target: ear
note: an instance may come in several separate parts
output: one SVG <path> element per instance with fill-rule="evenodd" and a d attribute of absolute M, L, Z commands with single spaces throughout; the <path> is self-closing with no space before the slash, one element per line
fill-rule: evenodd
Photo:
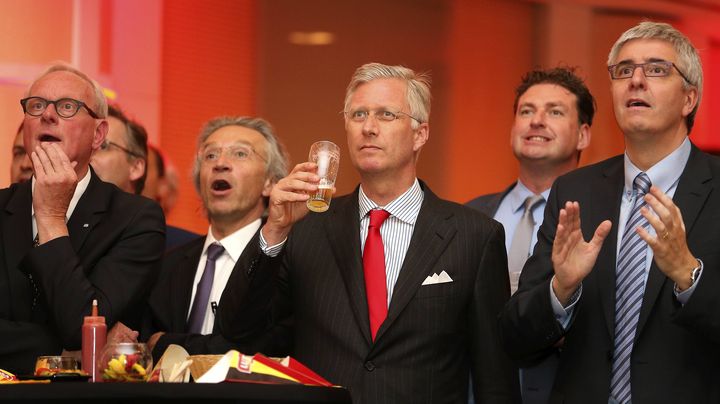
<path fill-rule="evenodd" d="M 429 138 L 429 123 L 423 123 L 418 126 L 418 128 L 414 130 L 414 140 L 413 151 L 417 152 L 422 148 Z"/>
<path fill-rule="evenodd" d="M 577 145 L 576 150 L 581 151 L 588 147 L 590 143 L 591 139 L 591 128 L 586 122 L 580 126 L 579 130 L 578 141 Z"/>
<path fill-rule="evenodd" d="M 275 184 L 275 182 L 270 178 L 266 178 L 263 188 L 262 192 L 262 196 L 265 197 L 269 197 L 272 190 Z"/>
<path fill-rule="evenodd" d="M 139 158 L 134 158 L 130 166 L 129 176 L 130 182 L 135 181 L 142 177 L 145 172 L 146 168 L 146 160 Z"/>
<path fill-rule="evenodd" d="M 103 142 L 107 134 L 109 129 L 109 125 L 106 119 L 103 119 L 98 125 L 95 130 L 93 137 L 92 148 L 93 151 L 97 150 Z"/>
<path fill-rule="evenodd" d="M 687 117 L 693 110 L 697 104 L 698 100 L 698 91 L 696 87 L 691 87 L 686 91 L 685 96 L 684 104 L 682 112 L 682 117 Z"/>

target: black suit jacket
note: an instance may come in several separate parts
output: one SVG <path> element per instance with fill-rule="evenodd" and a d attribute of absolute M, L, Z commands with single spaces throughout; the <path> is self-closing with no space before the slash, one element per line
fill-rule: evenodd
<path fill-rule="evenodd" d="M 238 349 L 237 345 L 229 341 L 219 334 L 216 319 L 212 334 L 207 335 L 189 334 L 187 330 L 187 320 L 194 284 L 194 280 L 206 237 L 200 237 L 171 251 L 164 258 L 160 276 L 149 298 L 148 311 L 143 327 L 141 339 L 148 339 L 153 333 L 161 331 L 166 332 L 157 342 L 152 354 L 157 361 L 171 343 L 182 346 L 191 354 L 223 354 L 232 349 Z M 256 255 L 259 230 L 250 241 L 232 271 L 247 272 L 252 266 Z M 247 289 L 247 276 L 237 278 L 242 284 L 237 284 L 234 292 L 244 294 Z M 252 354 L 261 349 L 257 348 L 250 353 L 244 345 L 244 353 Z M 225 295 L 224 291 L 218 306 L 224 305 Z"/>
<path fill-rule="evenodd" d="M 497 315 L 510 294 L 503 229 L 498 223 L 472 209 L 439 199 L 422 183 L 425 196 L 385 321 L 379 328 L 375 341 L 371 341 L 361 256 L 358 205 L 358 192 L 334 200 L 327 213 L 311 214 L 294 226 L 280 256 L 273 259 L 260 258 L 253 274 L 251 291 L 263 289 L 255 286 L 270 278 L 271 269 L 277 271 L 277 296 L 272 308 L 271 329 L 276 331 L 279 322 L 290 317 L 292 355 L 334 383 L 348 387 L 355 402 L 376 403 L 467 403 L 468 372 L 471 368 L 477 402 L 510 402 L 519 398 L 517 371 L 500 347 L 497 326 Z M 257 313 L 268 309 L 268 302 L 260 303 L 262 297 L 239 299 L 240 294 L 230 293 L 220 313 L 221 328 L 228 337 L 237 340 L 246 339 L 253 318 L 263 320 Z M 421 286 L 427 277 L 445 270 L 454 282 Z M 263 335 L 278 336 L 272 331 Z"/>
<path fill-rule="evenodd" d="M 551 192 L 535 250 L 522 272 L 519 290 L 506 305 L 501 319 L 503 338 L 508 351 L 514 358 L 525 359 L 551 346 L 564 335 L 565 339 L 551 402 L 586 403 L 608 403 L 614 341 L 615 280 L 618 218 L 624 182 L 623 156 L 617 157 L 574 171 L 556 180 Z M 691 252 L 704 261 L 703 276 L 685 307 L 679 303 L 673 293 L 674 283 L 659 270 L 654 262 L 650 268 L 633 349 L 631 374 L 633 403 L 691 403 L 720 402 L 720 320 L 720 202 L 720 159 L 703 153 L 693 146 L 689 160 L 681 175 L 673 200 L 681 210 L 687 233 L 687 242 Z M 566 201 L 578 201 L 581 209 L 581 227 L 587 240 L 603 220 L 610 219 L 614 226 L 603 245 L 593 270 L 583 281 L 582 295 L 574 308 L 572 322 L 566 333 L 555 319 L 550 302 L 549 283 L 553 274 L 551 254 L 560 209 Z"/>
<path fill-rule="evenodd" d="M 91 170 L 91 180 L 68 222 L 69 237 L 59 237 L 33 249 L 31 210 L 31 181 L 0 190 L 0 333 L 0 368 L 19 373 L 32 373 L 36 356 L 59 354 L 63 349 L 80 350 L 82 317 L 89 315 L 92 299 L 98 299 L 100 314 L 106 317 L 108 329 L 118 320 L 133 328 L 140 327 L 142 310 L 151 287 L 157 275 L 164 246 L 164 216 L 159 206 L 146 198 L 126 193 L 111 184 L 103 182 Z M 30 273 L 40 289 L 37 304 L 33 306 L 34 292 L 28 277 Z"/>

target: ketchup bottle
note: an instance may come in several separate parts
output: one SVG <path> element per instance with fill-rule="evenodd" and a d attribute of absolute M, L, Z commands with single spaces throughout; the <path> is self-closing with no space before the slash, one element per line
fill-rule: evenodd
<path fill-rule="evenodd" d="M 98 315 L 97 299 L 93 299 L 91 316 L 84 317 L 84 322 L 82 328 L 82 368 L 87 374 L 91 376 L 90 382 L 102 382 L 102 378 L 98 371 L 96 361 L 101 354 L 106 342 L 107 327 L 105 323 L 105 317 Z"/>

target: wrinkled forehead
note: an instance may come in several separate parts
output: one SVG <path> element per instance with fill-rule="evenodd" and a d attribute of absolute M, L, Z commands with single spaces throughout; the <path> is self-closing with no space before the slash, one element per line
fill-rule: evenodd
<path fill-rule="evenodd" d="M 627 41 L 619 47 L 618 52 L 613 62 L 614 64 L 627 63 L 644 63 L 656 61 L 663 61 L 678 62 L 678 54 L 675 48 L 671 42 L 657 38 L 635 38 Z"/>
<path fill-rule="evenodd" d="M 264 151 L 266 147 L 267 141 L 261 133 L 254 129 L 236 125 L 227 125 L 216 130 L 206 138 L 201 147 L 203 149 L 214 147 L 234 147 L 241 146 L 250 147 L 257 151 Z"/>

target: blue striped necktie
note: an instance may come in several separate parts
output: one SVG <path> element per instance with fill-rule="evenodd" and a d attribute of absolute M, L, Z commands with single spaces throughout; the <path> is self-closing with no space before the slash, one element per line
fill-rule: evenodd
<path fill-rule="evenodd" d="M 648 221 L 641 215 L 640 208 L 647 205 L 643 198 L 651 186 L 651 182 L 647 174 L 640 172 L 634 180 L 635 201 L 622 237 L 616 270 L 615 335 L 615 347 L 612 364 L 611 393 L 611 398 L 620 403 L 629 403 L 631 399 L 631 355 L 644 292 L 644 285 L 647 245 L 636 232 L 637 226 L 642 226 L 647 230 L 650 226 Z"/>

